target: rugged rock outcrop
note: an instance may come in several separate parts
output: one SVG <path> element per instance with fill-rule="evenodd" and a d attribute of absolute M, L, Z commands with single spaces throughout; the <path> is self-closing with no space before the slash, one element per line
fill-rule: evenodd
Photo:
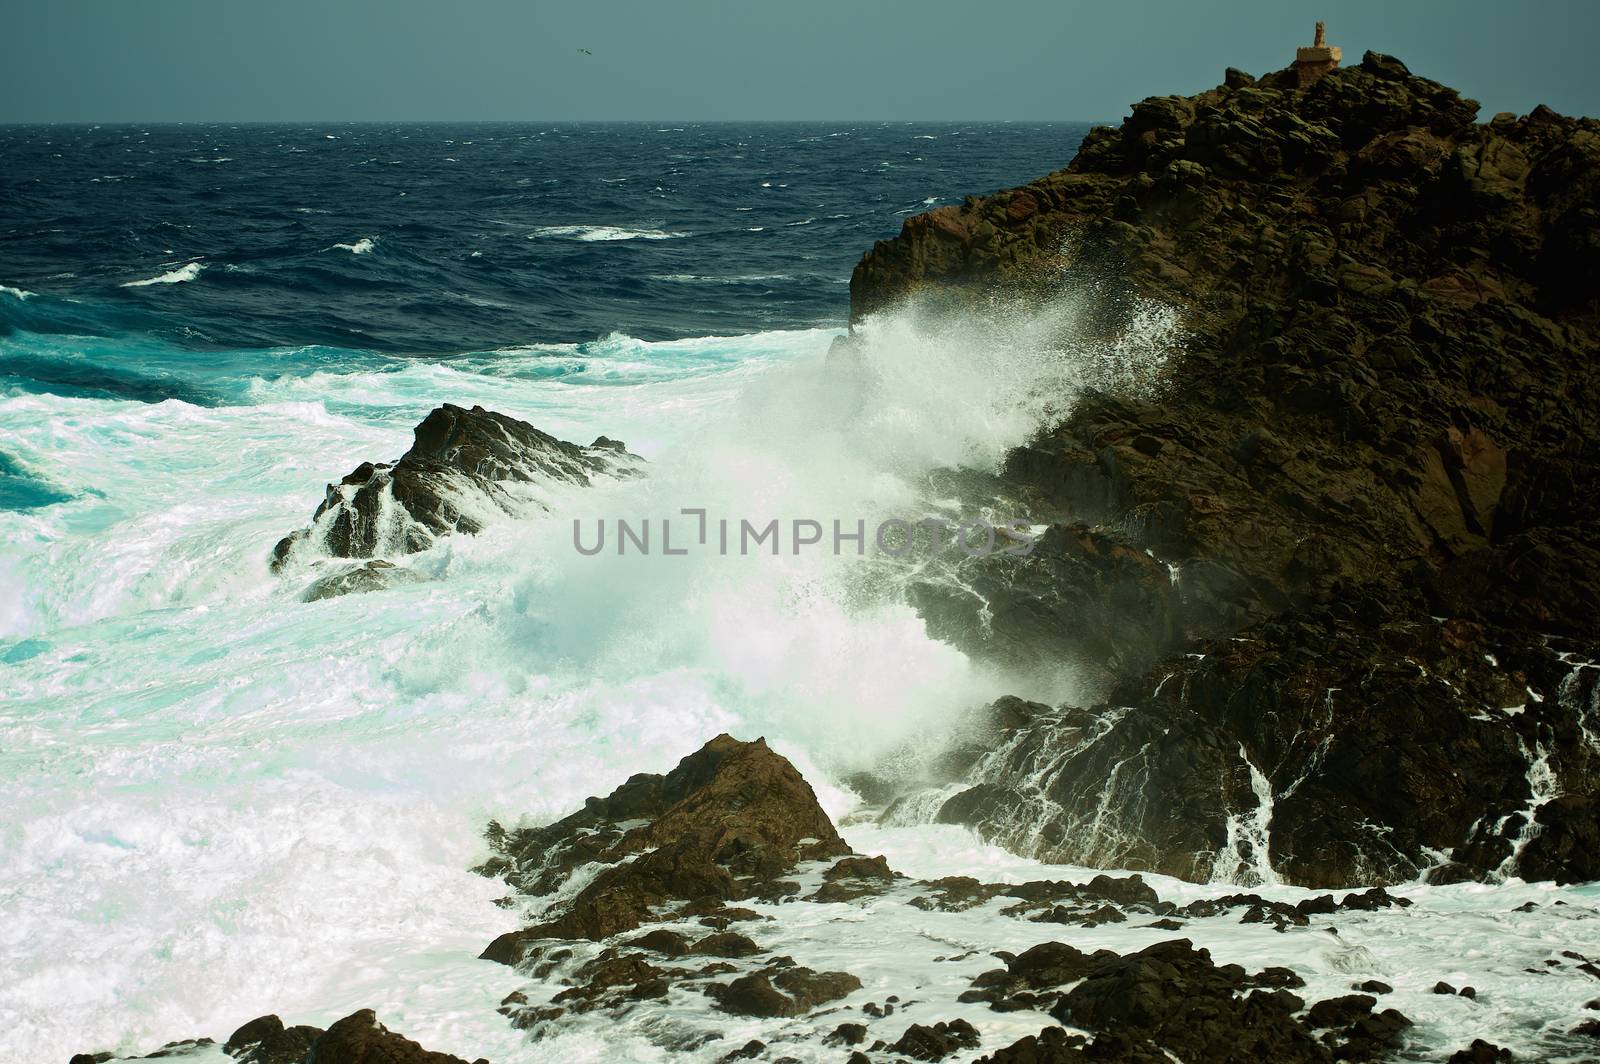
<path fill-rule="evenodd" d="M 508 832 L 492 824 L 488 836 L 498 854 L 479 870 L 500 877 L 526 895 L 545 896 L 556 890 L 581 866 L 598 863 L 605 866 L 559 913 L 528 929 L 502 936 L 485 951 L 486 958 L 514 964 L 522 961 L 528 944 L 546 938 L 600 939 L 637 928 L 662 908 L 692 902 L 711 912 L 731 902 L 754 897 L 775 897 L 797 892 L 799 887 L 785 879 L 801 860 L 821 860 L 851 853 L 802 777 L 787 760 L 772 752 L 763 740 L 745 743 L 724 734 L 716 737 L 666 775 L 637 774 L 605 798 L 592 798 L 582 810 L 548 827 Z"/>
<path fill-rule="evenodd" d="M 371 1009 L 362 1009 L 338 1021 L 325 1030 L 305 1025 L 286 1027 L 277 1015 L 263 1015 L 241 1026 L 222 1045 L 223 1052 L 242 1064 L 470 1064 L 464 1058 L 425 1049 L 414 1041 L 384 1027 Z M 98 1064 L 119 1060 L 178 1059 L 215 1046 L 213 1039 L 205 1038 L 172 1043 L 144 1057 L 118 1057 L 111 1053 L 79 1054 L 71 1058 L 71 1064 Z M 489 1064 L 480 1058 L 471 1064 Z"/>
<path fill-rule="evenodd" d="M 1600 790 L 1600 644 L 1600 142 L 1600 122 L 1536 111 L 1475 124 L 1476 104 L 1371 52 L 1356 66 L 1332 70 L 1301 92 L 1290 70 L 1258 80 L 1231 70 L 1224 85 L 1196 96 L 1145 99 L 1120 128 L 1091 131 L 1070 167 L 1022 187 L 915 216 L 862 260 L 851 281 L 855 318 L 914 298 L 937 313 L 987 314 L 992 293 L 1079 305 L 1066 345 L 1121 331 L 1152 303 L 1178 311 L 1183 338 L 1146 394 L 1091 393 L 1005 460 L 995 493 L 1049 529 L 1032 555 L 963 559 L 958 578 L 922 581 L 910 595 L 936 634 L 1011 664 L 1066 663 L 1099 683 L 1108 701 L 1092 710 L 1043 714 L 984 764 L 944 813 L 1010 845 L 1065 860 L 1159 869 L 1194 878 L 1275 875 L 1310 886 L 1396 881 L 1440 863 L 1435 877 L 1597 879 L 1592 847 Z"/>
<path fill-rule="evenodd" d="M 548 826 L 511 832 L 492 824 L 487 836 L 496 853 L 479 871 L 504 878 L 516 890 L 507 905 L 546 905 L 530 927 L 495 940 L 484 956 L 517 966 L 532 981 L 501 1004 L 510 1023 L 542 1039 L 597 1011 L 671 1049 L 699 1048 L 704 1059 L 783 1058 L 782 1044 L 849 1044 L 870 1059 L 940 1060 L 984 1049 L 975 1009 L 1035 1013 L 1093 1033 L 1089 1039 L 1054 1028 L 1004 1049 L 989 1035 L 994 1060 L 1237 1061 L 1268 1059 L 1314 1062 L 1385 1059 L 1403 1046 L 1410 1021 L 1366 994 L 1343 994 L 1311 1005 L 1294 995 L 1306 982 L 1291 968 L 1272 967 L 1252 975 L 1236 965 L 1220 965 L 1185 939 L 1161 941 L 1126 956 L 1106 949 L 1088 954 L 1051 937 L 1114 923 L 1164 932 L 1208 925 L 1266 924 L 1318 951 L 1337 933 L 1331 919 L 1412 904 L 1379 888 L 1286 903 L 1247 893 L 1203 898 L 1179 907 L 1139 876 L 1095 875 L 1086 882 L 987 883 L 966 876 L 919 882 L 894 872 L 883 858 L 850 854 L 794 767 L 759 740 L 745 744 L 723 734 L 664 775 L 639 775 L 571 816 Z M 913 951 L 955 944 L 927 923 L 979 908 L 1038 931 L 1019 954 L 979 949 L 906 958 L 904 986 L 876 981 L 876 989 L 897 991 L 868 1000 L 863 978 L 849 971 L 814 971 L 763 943 L 797 925 L 809 926 L 810 946 L 829 952 L 886 947 L 884 936 Z M 971 986 L 933 1009 L 920 999 L 948 979 L 928 979 L 928 965 L 972 964 Z M 753 1040 L 748 1022 L 781 1020 Z M 710 1003 L 707 1012 L 683 1007 L 697 996 Z M 966 1017 L 936 1010 L 967 1008 Z M 983 967 L 990 955 L 1005 967 Z"/>
<path fill-rule="evenodd" d="M 1373 997 L 1393 990 L 1379 981 L 1327 980 L 1319 962 L 1248 973 L 1167 932 L 1229 942 L 1243 925 L 1264 925 L 1285 936 L 1285 957 L 1316 957 L 1341 940 L 1337 923 L 1413 904 L 1380 888 L 1285 902 L 1251 893 L 1207 894 L 1178 906 L 1138 875 L 990 884 L 968 876 L 919 881 L 895 872 L 884 858 L 851 854 L 801 775 L 762 741 L 741 742 L 722 734 L 663 775 L 640 774 L 556 824 L 512 831 L 491 824 L 487 836 L 495 855 L 478 871 L 505 879 L 514 892 L 500 904 L 520 910 L 531 925 L 495 940 L 483 956 L 512 965 L 527 981 L 501 1001 L 499 1013 L 533 1040 L 592 1033 L 600 1023 L 657 1046 L 663 1055 L 705 1060 L 782 1059 L 815 1054 L 818 1044 L 851 1046 L 867 1060 L 966 1060 L 986 1051 L 997 1061 L 1284 1061 L 1384 1060 L 1409 1051 L 1409 1020 Z M 242 1064 L 460 1064 L 383 1028 L 368 1009 L 322 1030 L 263 1016 L 240 1027 L 220 1048 Z M 1056 940 L 1117 924 L 1147 947 L 1126 953 L 1084 949 Z M 1581 954 L 1567 950 L 1546 962 L 1546 978 L 1588 983 L 1598 969 Z M 192 1040 L 156 1051 L 163 1059 L 216 1050 L 210 1040 Z M 1053 1019 L 1089 1036 L 1053 1026 L 1007 1047 L 1018 1031 Z M 775 946 L 836 958 L 809 968 Z M 982 1022 L 990 1012 L 1011 1014 L 1002 1028 Z M 1551 1032 L 1549 1046 L 1564 1046 L 1574 1037 Z M 1016 952 L 993 948 L 996 930 Z M 965 941 L 974 927 L 985 929 L 982 941 Z M 74 1061 L 97 1064 L 109 1054 Z"/>
<path fill-rule="evenodd" d="M 1287 969 L 1267 969 L 1253 976 L 1237 965 L 1216 965 L 1207 951 L 1180 939 L 1162 942 L 1127 956 L 1104 950 L 1089 956 L 1059 941 L 1040 944 L 975 980 L 975 995 L 999 1009 L 1045 1009 L 1063 1023 L 1095 1033 L 1092 1040 L 1051 1027 L 981 1059 L 992 1064 L 1165 1061 L 1174 1059 L 1244 1064 L 1253 1061 L 1320 1062 L 1382 1059 L 1401 1045 L 1410 1020 L 1392 1008 L 1375 1013 L 1376 998 L 1362 994 L 1324 1000 L 1305 1010 L 1305 1001 L 1290 991 L 1304 984 Z"/>
<path fill-rule="evenodd" d="M 1006 845 L 1060 860 L 1254 884 L 1277 879 L 1312 885 L 1401 882 L 1428 872 L 1437 881 L 1501 876 L 1578 881 L 1597 878 L 1591 789 L 1600 767 L 1599 668 L 1576 665 L 1540 638 L 1406 613 L 1375 599 L 1351 599 L 1285 615 L 1235 636 L 1208 642 L 1120 689 L 1096 711 L 1038 709 L 969 774 L 976 784 L 946 801 L 938 818 L 968 824 Z"/>
<path fill-rule="evenodd" d="M 306 1059 L 317 1064 L 469 1064 L 461 1058 L 448 1054 L 426 1050 L 417 1043 L 385 1028 L 377 1020 L 373 1010 L 365 1009 L 337 1021 L 312 1043 Z M 481 1059 L 475 1064 L 488 1064 Z"/>
<path fill-rule="evenodd" d="M 413 445 L 396 463 L 362 463 L 336 485 L 329 485 L 310 527 L 288 535 L 275 546 L 271 558 L 275 572 L 304 544 L 314 545 L 322 554 L 340 558 L 370 558 L 413 553 L 427 549 L 440 535 L 480 532 L 494 516 L 547 508 L 539 496 L 538 484 L 589 484 L 594 477 L 622 477 L 638 474 L 643 462 L 621 443 L 602 436 L 587 448 L 557 439 L 522 421 L 476 406 L 468 409 L 444 403 L 416 426 Z M 357 585 L 342 590 L 375 590 L 371 578 L 352 570 Z"/>

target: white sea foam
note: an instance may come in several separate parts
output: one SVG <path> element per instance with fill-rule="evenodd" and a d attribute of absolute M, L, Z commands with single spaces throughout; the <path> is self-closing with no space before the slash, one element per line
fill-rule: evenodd
<path fill-rule="evenodd" d="M 14 298 L 18 300 L 26 300 L 34 297 L 35 293 L 10 286 L 0 285 L 0 293 Z"/>
<path fill-rule="evenodd" d="M 1083 386 L 1133 387 L 1160 362 L 1172 323 L 1154 308 L 1122 346 L 1063 346 L 1057 339 L 1073 310 L 1065 307 L 988 326 L 930 332 L 909 314 L 864 323 L 864 356 L 828 356 L 831 329 L 650 343 L 617 334 L 588 344 L 530 346 L 467 359 L 260 379 L 237 406 L 211 408 L 38 396 L 0 397 L 0 448 L 85 490 L 68 503 L 0 517 L 0 669 L 0 896 L 7 899 L 0 927 L 0 1060 L 54 1060 L 101 1047 L 147 1052 L 173 1037 L 225 1034 L 262 1011 L 320 1025 L 362 1006 L 432 1049 L 518 1062 L 662 1058 L 649 1029 L 705 1002 L 678 993 L 620 1025 L 597 1019 L 547 1042 L 528 1042 L 493 1010 L 523 979 L 475 954 L 517 918 L 490 903 L 505 888 L 469 874 L 484 820 L 557 817 L 637 771 L 662 771 L 718 730 L 765 736 L 803 768 L 836 818 L 852 800 L 828 781 L 884 751 L 935 740 L 945 720 L 1014 685 L 934 640 L 893 593 L 897 572 L 826 555 L 580 557 L 571 547 L 571 519 L 675 517 L 688 505 L 731 517 L 872 517 L 920 508 L 928 469 L 948 462 L 988 466 Z M 648 479 L 550 495 L 559 517 L 504 522 L 403 560 L 432 581 L 372 595 L 301 604 L 302 580 L 269 575 L 266 554 L 357 461 L 397 457 L 424 412 L 444 400 L 504 410 L 567 439 L 620 438 L 652 460 Z M 1416 909 L 1339 917 L 1340 938 L 1214 918 L 1184 929 L 1223 960 L 1295 966 L 1321 994 L 1347 989 L 1351 957 L 1397 986 L 1398 1005 L 1443 1043 L 1474 1033 L 1517 1047 L 1533 1025 L 1580 1008 L 1577 981 L 1520 973 L 1589 931 L 1593 892 L 1511 884 L 1412 889 Z M 1043 1017 L 972 1009 L 953 1000 L 995 948 L 1020 948 L 1063 932 L 985 911 L 944 915 L 877 905 L 794 907 L 757 937 L 801 963 L 860 972 L 863 1000 L 914 987 L 906 1024 L 967 1016 L 992 1047 L 1041 1027 Z M 914 875 L 1069 876 L 984 846 L 958 828 L 851 829 L 851 841 Z M 1148 928 L 1111 925 L 1071 933 L 1080 947 L 1138 948 L 1158 936 Z M 1425 993 L 1438 977 L 1479 987 L 1478 1005 Z M 729 1038 L 781 1036 L 782 1024 L 726 1023 Z M 1158 882 L 1174 900 L 1231 889 Z M 835 1048 L 784 1046 L 802 1060 L 837 1059 Z M 733 1047 L 717 1042 L 697 1052 L 710 1061 Z M 1520 902 L 1568 901 L 1518 914 Z"/>
<path fill-rule="evenodd" d="M 120 286 L 126 288 L 187 282 L 198 278 L 204 269 L 204 265 L 197 261 L 192 261 L 167 272 L 152 278 L 128 282 Z"/>
<path fill-rule="evenodd" d="M 342 249 L 357 255 L 372 253 L 378 238 L 364 237 L 353 243 L 337 243 L 329 249 Z"/>
<path fill-rule="evenodd" d="M 635 240 L 665 240 L 686 237 L 689 233 L 664 231 L 659 229 L 636 229 L 599 225 L 539 226 L 529 233 L 529 239 L 554 239 L 584 242 L 611 242 Z"/>

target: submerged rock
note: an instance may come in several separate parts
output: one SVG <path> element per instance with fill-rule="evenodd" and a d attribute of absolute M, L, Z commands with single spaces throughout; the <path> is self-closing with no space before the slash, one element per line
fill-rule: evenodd
<path fill-rule="evenodd" d="M 1182 324 L 1159 377 L 1143 389 L 1093 391 L 1007 458 L 991 494 L 1048 529 L 1032 553 L 960 560 L 958 573 L 915 581 L 910 597 L 936 635 L 1012 666 L 1070 668 L 1097 685 L 1105 703 L 1085 712 L 1040 714 L 968 773 L 973 788 L 948 803 L 941 818 L 973 825 L 994 841 L 1052 859 L 1256 883 L 1273 877 L 1312 886 L 1514 876 L 1572 881 L 1598 878 L 1600 642 L 1600 122 L 1536 111 L 1475 125 L 1476 104 L 1371 52 L 1358 65 L 1330 71 L 1302 92 L 1291 71 L 1138 103 L 1119 129 L 1092 130 L 1070 166 L 1030 184 L 916 216 L 862 259 L 851 280 L 853 319 L 913 298 L 934 313 L 984 316 L 993 302 L 1071 300 L 1061 343 L 1133 332 L 1151 307 L 1171 308 Z"/>
<path fill-rule="evenodd" d="M 364 462 L 335 485 L 330 486 L 309 527 L 282 539 L 272 551 L 272 566 L 276 572 L 304 544 L 333 557 L 362 558 L 422 552 L 443 534 L 481 532 L 495 516 L 545 508 L 537 493 L 537 484 L 589 484 L 594 477 L 623 477 L 637 474 L 644 462 L 618 442 L 601 436 L 588 448 L 557 439 L 522 421 L 476 406 L 468 409 L 444 403 L 415 427 L 413 446 L 395 463 Z"/>
<path fill-rule="evenodd" d="M 427 581 L 427 576 L 378 558 L 364 564 L 343 566 L 313 582 L 302 595 L 302 601 L 313 602 L 345 595 L 371 592 Z"/>

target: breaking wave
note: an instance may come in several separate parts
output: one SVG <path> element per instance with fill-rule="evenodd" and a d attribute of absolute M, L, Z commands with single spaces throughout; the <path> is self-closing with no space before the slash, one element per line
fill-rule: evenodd
<path fill-rule="evenodd" d="M 199 277 L 205 268 L 200 262 L 189 262 L 175 269 L 151 278 L 123 283 L 121 287 L 132 288 L 181 283 L 191 281 Z"/>

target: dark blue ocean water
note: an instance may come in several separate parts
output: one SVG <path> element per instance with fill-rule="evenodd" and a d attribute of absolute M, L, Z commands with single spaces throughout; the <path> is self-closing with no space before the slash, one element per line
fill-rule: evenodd
<path fill-rule="evenodd" d="M 617 331 L 647 340 L 807 327 L 844 321 L 850 268 L 874 241 L 894 234 L 907 214 L 1026 180 L 1067 164 L 1087 128 L 1080 124 L 485 125 L 0 127 L 0 284 L 33 296 L 0 293 L 0 331 L 143 337 L 189 351 L 236 352 L 301 345 L 396 355 L 441 355 L 532 343 L 585 341 Z M 16 384 L 31 374 L 13 347 L 4 371 Z M 36 364 L 37 375 L 72 378 L 68 371 Z"/>

